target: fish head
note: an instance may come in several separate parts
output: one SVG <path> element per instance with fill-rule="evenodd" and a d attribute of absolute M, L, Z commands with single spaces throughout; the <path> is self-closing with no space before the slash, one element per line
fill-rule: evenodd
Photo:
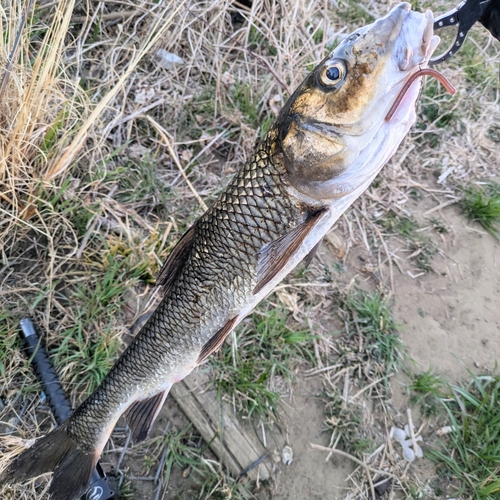
<path fill-rule="evenodd" d="M 315 199 L 335 199 L 354 192 L 358 193 L 365 189 L 393 153 L 416 119 L 415 105 L 419 92 L 419 79 L 411 86 L 391 120 L 387 122 L 385 118 L 407 79 L 420 68 L 424 68 L 440 39 L 433 35 L 433 17 L 430 11 L 423 14 L 412 11 L 409 3 L 401 3 L 390 11 L 386 16 L 356 31 L 347 37 L 310 73 L 281 110 L 276 122 L 277 143 L 283 156 L 291 185 L 299 192 Z"/>

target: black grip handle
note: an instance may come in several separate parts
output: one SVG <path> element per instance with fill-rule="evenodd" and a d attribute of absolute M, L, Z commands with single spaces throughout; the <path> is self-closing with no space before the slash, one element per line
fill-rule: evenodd
<path fill-rule="evenodd" d="M 58 425 L 59 425 L 71 415 L 72 409 L 68 399 L 63 389 L 56 372 L 41 339 L 38 335 L 32 322 L 29 318 L 25 318 L 20 321 L 21 328 L 26 345 L 25 350 L 30 360 L 47 399 L 52 412 Z M 105 500 L 118 498 L 119 491 L 113 483 L 112 485 L 98 463 L 92 474 L 91 485 L 82 500 Z"/>
<path fill-rule="evenodd" d="M 489 30 L 492 35 L 498 40 L 500 41 L 500 0 L 490 0 L 489 4 L 482 2 L 486 7 L 482 16 L 479 21 L 485 28 Z"/>
<path fill-rule="evenodd" d="M 32 364 L 38 379 L 41 383 L 48 402 L 52 412 L 58 425 L 71 415 L 72 409 L 53 366 L 40 337 L 38 336 L 30 319 L 24 318 L 20 323 L 26 346 L 25 350 Z"/>

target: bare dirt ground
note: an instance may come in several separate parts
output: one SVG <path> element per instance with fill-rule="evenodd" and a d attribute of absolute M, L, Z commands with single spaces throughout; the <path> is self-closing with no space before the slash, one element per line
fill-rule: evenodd
<path fill-rule="evenodd" d="M 434 258 L 432 265 L 436 271 L 414 279 L 407 275 L 398 274 L 395 280 L 395 316 L 401 323 L 401 337 L 415 363 L 415 368 L 425 372 L 430 366 L 451 380 L 457 381 L 467 375 L 466 370 L 478 371 L 493 370 L 499 358 L 500 348 L 500 315 L 498 310 L 500 287 L 500 244 L 478 226 L 465 219 L 456 208 L 449 207 L 442 210 L 443 219 L 450 229 L 441 246 L 442 253 Z"/>
<path fill-rule="evenodd" d="M 293 401 L 287 402 L 290 407 L 287 413 L 287 441 L 294 451 L 294 462 L 289 466 L 281 466 L 277 474 L 274 498 L 281 499 L 292 499 L 309 498 L 317 500 L 325 498 L 345 498 L 345 494 L 349 489 L 346 478 L 354 469 L 353 464 L 348 461 L 334 457 L 326 462 L 324 453 L 313 449 L 310 443 L 327 444 L 324 421 L 324 403 L 321 397 L 321 381 L 317 379 L 302 380 L 295 386 Z"/>

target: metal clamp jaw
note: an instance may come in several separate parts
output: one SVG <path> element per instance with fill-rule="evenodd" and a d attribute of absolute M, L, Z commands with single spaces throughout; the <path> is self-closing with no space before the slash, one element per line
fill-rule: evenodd
<path fill-rule="evenodd" d="M 458 25 L 455 41 L 443 54 L 429 61 L 429 66 L 438 64 L 452 57 L 461 47 L 469 31 L 476 22 L 479 21 L 487 9 L 492 0 L 464 0 L 461 4 L 451 11 L 436 18 L 434 25 L 435 32 L 442 28 Z"/>

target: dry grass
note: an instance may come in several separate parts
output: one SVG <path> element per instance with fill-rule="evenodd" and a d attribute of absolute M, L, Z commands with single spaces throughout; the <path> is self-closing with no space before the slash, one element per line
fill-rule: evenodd
<path fill-rule="evenodd" d="M 19 318 L 30 312 L 45 331 L 45 337 L 67 390 L 75 405 L 98 383 L 123 346 L 123 336 L 142 310 L 158 267 L 182 232 L 218 194 L 234 171 L 248 158 L 258 137 L 264 133 L 289 94 L 327 50 L 352 29 L 386 13 L 392 1 L 372 1 L 365 8 L 350 0 L 336 2 L 254 1 L 251 8 L 221 0 L 201 2 L 92 2 L 66 1 L 36 4 L 26 13 L 26 5 L 17 0 L 1 11 L 0 68 L 2 81 L 0 107 L 0 367 L 3 380 L 2 397 L 7 406 L 0 414 L 3 426 L 1 467 L 30 440 L 51 424 L 51 417 L 39 410 L 38 386 L 19 349 L 15 327 Z M 479 28 L 473 30 L 465 48 L 442 69 L 460 91 L 452 99 L 434 82 L 427 82 L 419 104 L 419 122 L 374 185 L 339 222 L 335 230 L 342 242 L 344 264 L 349 254 L 362 247 L 371 257 L 358 273 L 391 289 L 395 272 L 423 273 L 418 257 L 426 256 L 426 244 L 439 246 L 439 207 L 459 200 L 462 185 L 495 179 L 500 114 L 497 106 L 499 49 Z M 338 281 L 342 295 L 348 290 L 352 274 L 340 275 L 323 262 L 305 276 L 293 276 L 277 295 L 298 322 L 312 324 L 320 334 L 315 343 L 316 368 L 326 367 L 335 356 L 335 340 L 325 333 L 333 319 L 325 312 L 335 303 L 330 294 L 331 281 Z M 418 232 L 408 235 L 382 222 L 393 214 L 401 220 L 412 215 L 408 206 L 415 197 L 426 197 L 428 211 L 416 218 Z M 32 489 L 18 488 L 4 498 L 43 498 Z M 183 58 L 167 70 L 158 50 Z M 450 7 L 442 0 L 441 12 Z M 420 2 L 419 9 L 432 3 Z"/>
<path fill-rule="evenodd" d="M 48 23 L 37 22 L 29 8 L 21 2 L 14 2 L 4 11 L 1 20 L 3 34 L 0 50 L 3 72 L 0 93 L 1 104 L 0 119 L 1 134 L 0 145 L 0 190 L 2 197 L 1 241 L 5 244 L 10 234 L 23 227 L 35 228 L 50 238 L 50 229 L 29 221 L 38 213 L 35 206 L 38 189 L 74 132 L 75 126 L 81 122 L 85 108 L 84 92 L 65 72 L 66 68 L 61 66 L 62 52 L 74 3 L 63 1 Z M 44 36 L 35 36 L 38 31 L 46 32 Z"/>

